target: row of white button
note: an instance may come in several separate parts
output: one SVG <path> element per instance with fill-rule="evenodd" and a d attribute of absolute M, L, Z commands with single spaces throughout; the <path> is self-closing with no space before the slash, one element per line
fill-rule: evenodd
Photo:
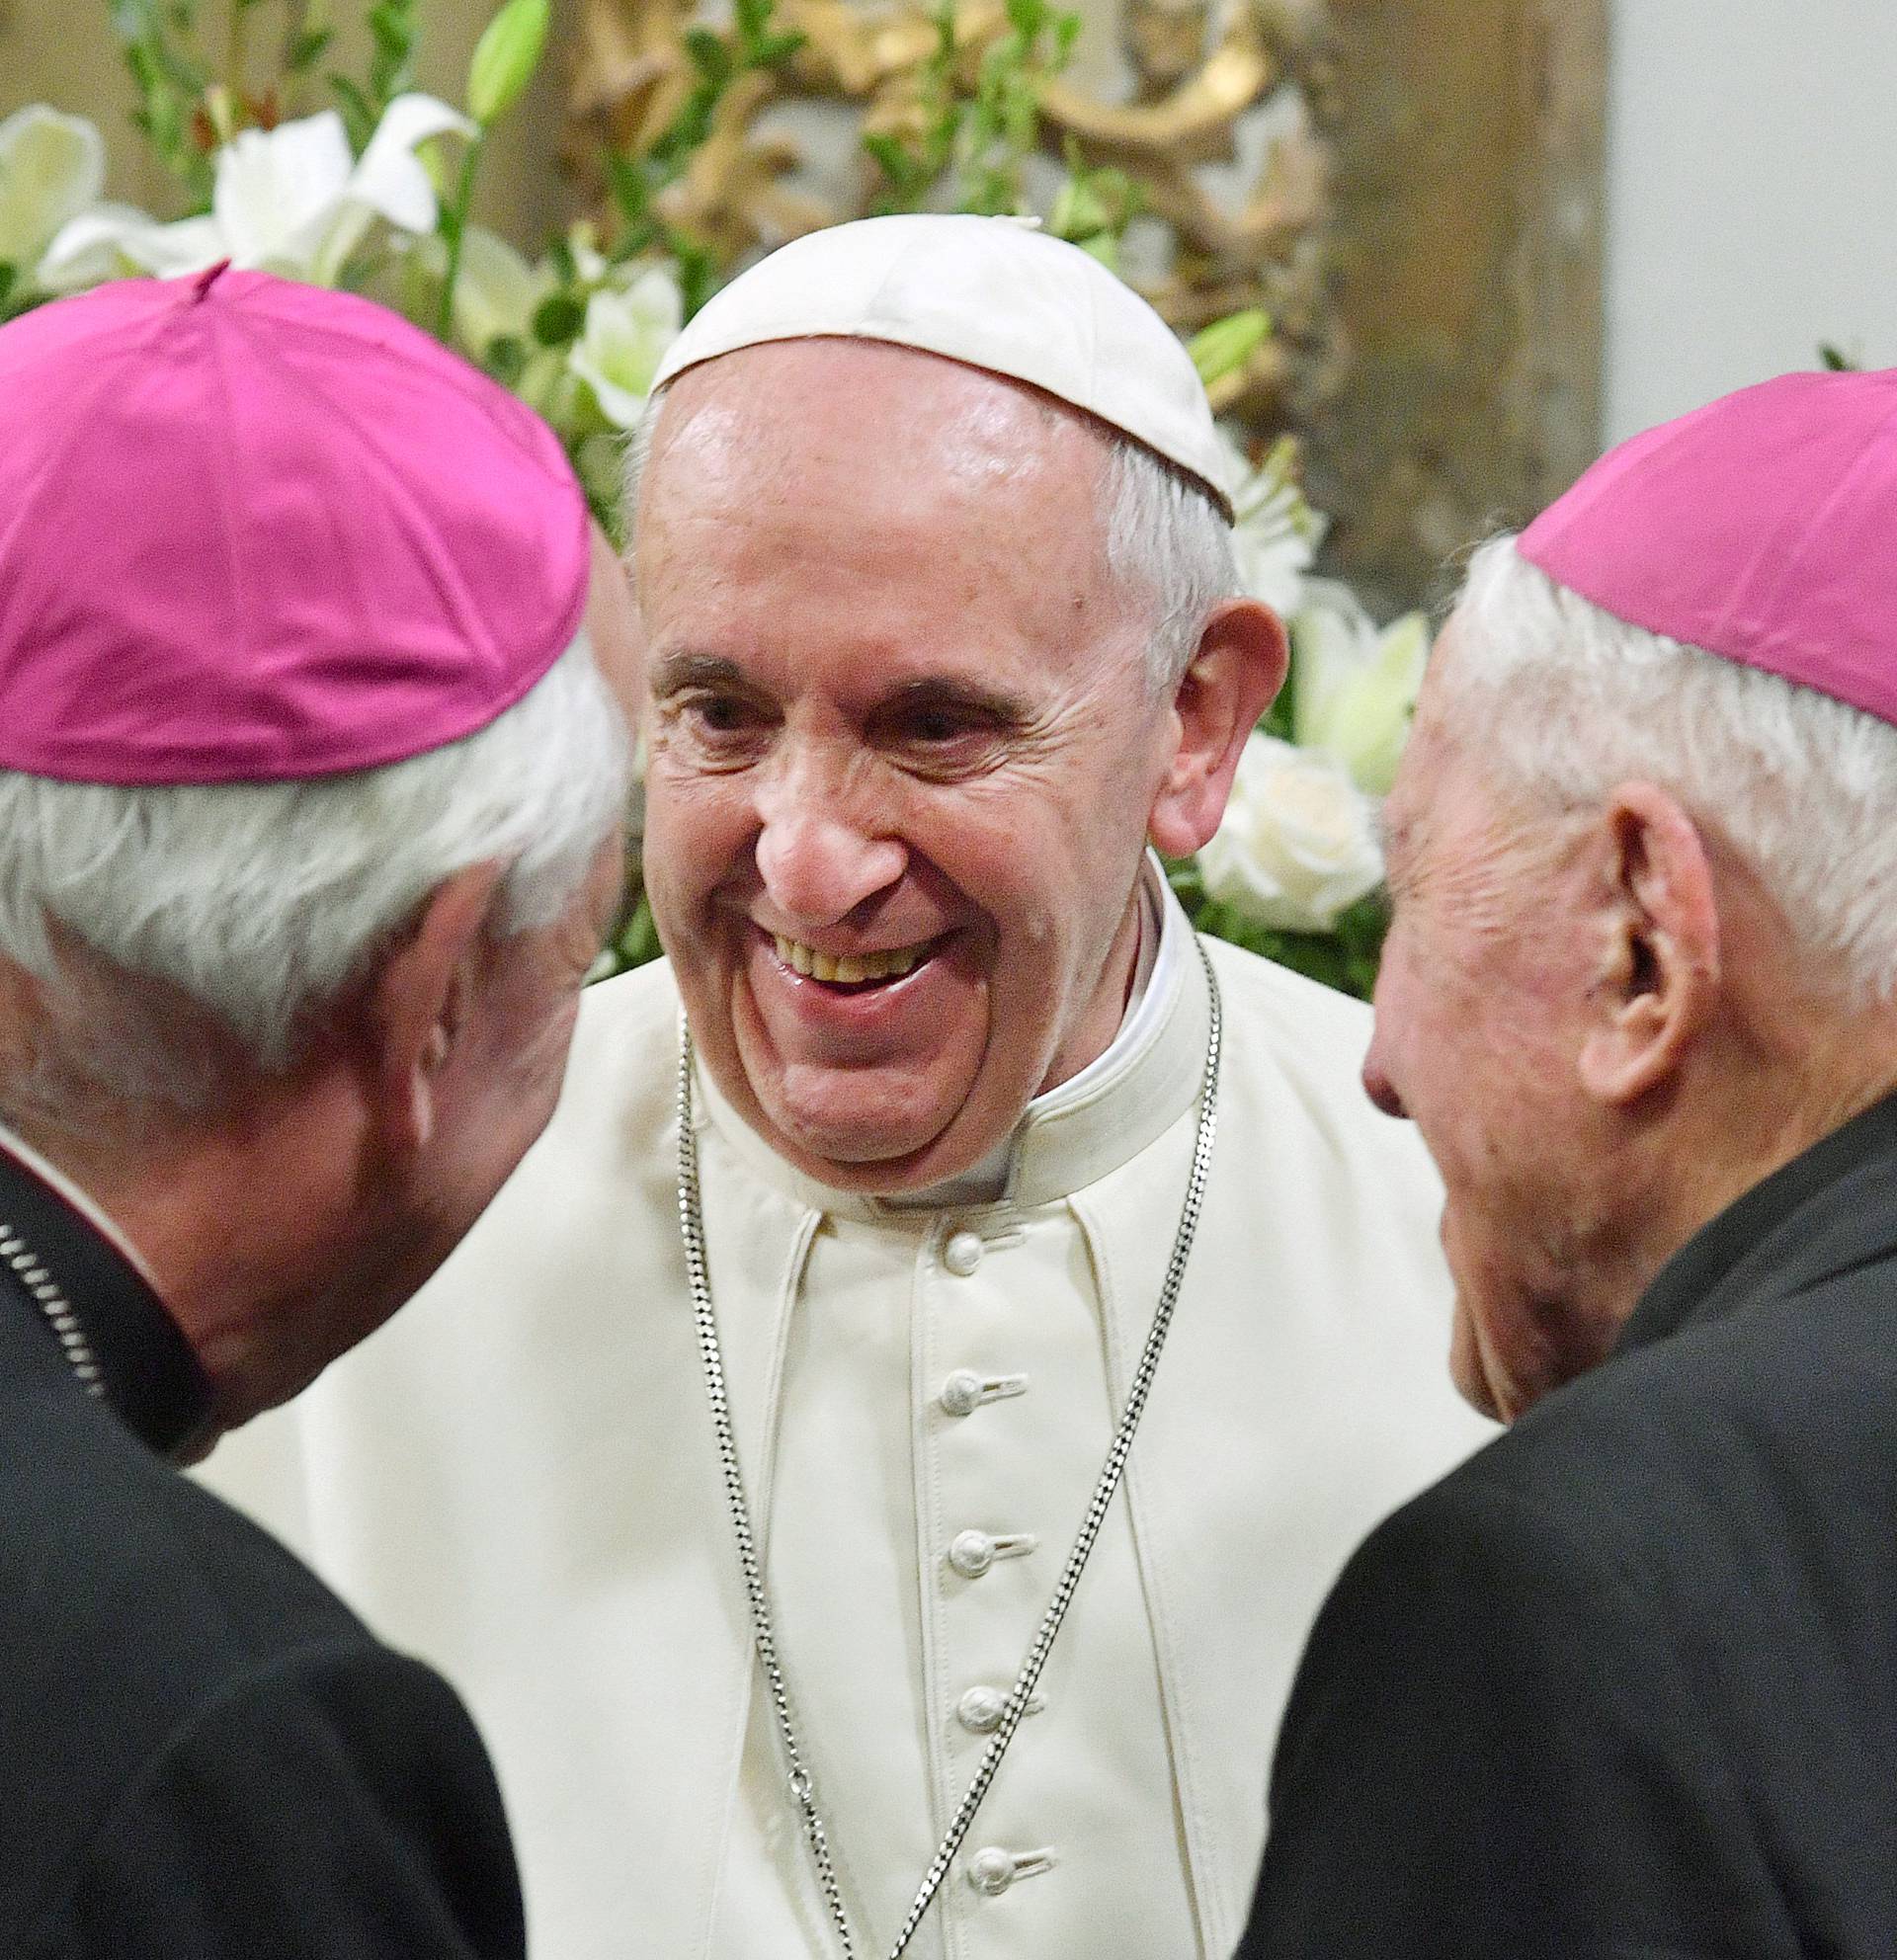
<path fill-rule="evenodd" d="M 997 1845 L 976 1850 L 967 1861 L 966 1878 L 972 1889 L 986 1897 L 999 1897 L 1020 1879 L 1050 1870 L 1054 1860 L 1050 1849 L 1017 1854 Z M 945 1379 L 937 1401 L 950 1417 L 965 1418 L 989 1402 L 1025 1394 L 1028 1384 L 1025 1375 L 984 1377 L 969 1369 L 956 1369 Z M 1038 1543 L 1031 1534 L 992 1535 L 972 1530 L 956 1534 L 947 1556 L 951 1569 L 971 1580 L 987 1572 L 998 1558 L 1028 1555 Z M 1001 1725 L 1008 1696 L 996 1687 L 979 1684 L 964 1691 L 956 1705 L 957 1720 L 972 1734 L 991 1734 Z M 950 1235 L 944 1248 L 943 1265 L 953 1275 L 968 1278 L 978 1269 L 986 1248 L 979 1234 L 965 1228 Z M 1030 1698 L 1024 1714 L 1033 1714 L 1045 1706 L 1044 1697 L 1037 1693 Z"/>

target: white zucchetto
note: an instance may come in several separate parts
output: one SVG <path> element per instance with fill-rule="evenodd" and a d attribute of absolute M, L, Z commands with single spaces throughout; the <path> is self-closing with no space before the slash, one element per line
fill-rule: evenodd
<path fill-rule="evenodd" d="M 1229 519 L 1231 509 L 1222 453 L 1203 387 L 1185 346 L 1148 303 L 1089 254 L 1015 218 L 924 213 L 862 219 L 811 232 L 781 247 L 714 294 L 668 350 L 653 379 L 654 390 L 693 367 L 757 343 L 820 337 L 868 338 L 940 355 L 1033 386 L 1133 437 L 1204 484 Z"/>

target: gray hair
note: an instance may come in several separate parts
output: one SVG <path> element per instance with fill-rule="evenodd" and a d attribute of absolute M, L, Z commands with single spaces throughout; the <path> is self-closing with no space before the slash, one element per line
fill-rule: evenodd
<path fill-rule="evenodd" d="M 1107 561 L 1112 578 L 1153 612 L 1145 652 L 1149 680 L 1156 694 L 1170 695 L 1191 663 L 1210 611 L 1239 590 L 1229 523 L 1205 486 L 1135 440 L 1116 431 L 1104 431 L 1108 453 L 1103 479 L 1101 513 Z M 635 533 L 640 495 L 665 395 L 664 387 L 650 395 L 627 450 L 624 477 L 624 527 L 629 554 Z"/>
<path fill-rule="evenodd" d="M 1676 794 L 1702 828 L 1721 838 L 1757 877 L 1801 943 L 1835 965 L 1853 1006 L 1869 1008 L 1897 989 L 1897 728 L 1814 690 L 1623 622 L 1554 582 L 1518 554 L 1512 534 L 1490 540 L 1474 554 L 1454 614 L 1455 640 L 1443 672 L 1454 726 L 1479 728 L 1478 748 L 1492 776 L 1542 807 L 1594 803 L 1629 777 L 1644 777 Z"/>
<path fill-rule="evenodd" d="M 391 766 L 287 783 L 117 788 L 0 771 L 0 955 L 38 981 L 41 1007 L 27 1034 L 28 1067 L 0 1086 L 0 1111 L 64 1126 L 93 1096 L 194 1115 L 215 1104 L 224 1087 L 209 1046 L 176 1010 L 179 1001 L 219 1022 L 263 1071 L 281 1071 L 294 1062 L 313 1018 L 370 968 L 377 952 L 447 876 L 494 859 L 507 866 L 495 925 L 505 935 L 550 924 L 568 908 L 626 801 L 630 761 L 624 723 L 582 633 L 521 700 L 473 735 Z"/>

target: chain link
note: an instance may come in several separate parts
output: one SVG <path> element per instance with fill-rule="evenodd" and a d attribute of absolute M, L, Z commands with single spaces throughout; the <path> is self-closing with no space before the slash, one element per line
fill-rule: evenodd
<path fill-rule="evenodd" d="M 1222 1004 L 1218 983 L 1202 942 L 1195 941 L 1209 990 L 1209 1026 L 1192 1167 L 1176 1239 L 1154 1317 L 1103 1468 L 1069 1555 L 993 1735 L 929 1867 L 890 1951 L 889 1960 L 901 1959 L 947 1875 L 1025 1715 L 1119 1484 L 1175 1311 L 1198 1222 L 1214 1144 L 1222 1042 Z M 740 1468 L 708 1275 L 692 1092 L 693 1048 L 689 1027 L 682 1027 L 678 1071 L 678 1200 L 681 1229 L 707 1396 L 756 1649 L 763 1669 L 785 1764 L 787 1787 L 801 1817 L 820 1889 L 839 1936 L 844 1960 L 858 1956 L 814 1786 L 798 1738 Z"/>
<path fill-rule="evenodd" d="M 0 1222 L 0 1258 L 35 1299 L 60 1345 L 72 1372 L 91 1397 L 102 1400 L 106 1393 L 102 1369 L 73 1308 L 46 1269 L 11 1224 Z"/>

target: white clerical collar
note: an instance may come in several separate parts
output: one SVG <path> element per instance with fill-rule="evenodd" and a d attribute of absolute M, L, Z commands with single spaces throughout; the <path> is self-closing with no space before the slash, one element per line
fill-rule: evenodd
<path fill-rule="evenodd" d="M 917 1210 L 966 1209 L 1000 1201 L 1029 1206 L 1064 1197 L 1106 1176 L 1145 1148 L 1190 1106 L 1200 1085 L 1210 1008 L 1198 963 L 1190 956 L 1194 929 L 1172 893 L 1159 860 L 1149 851 L 1141 873 L 1143 912 L 1140 959 L 1120 1029 L 1107 1051 L 1075 1076 L 1031 1102 L 1011 1136 L 971 1172 L 926 1190 L 888 1199 L 834 1190 L 788 1166 L 724 1101 L 700 1065 L 697 1074 L 697 1104 L 752 1168 L 774 1185 L 826 1212 L 863 1217 L 901 1215 Z"/>
<path fill-rule="evenodd" d="M 63 1172 L 38 1152 L 7 1125 L 0 1123 L 0 1149 L 23 1165 L 74 1208 L 113 1247 L 155 1291 L 156 1285 L 152 1270 L 123 1231 L 98 1203 Z"/>
<path fill-rule="evenodd" d="M 1163 985 L 1183 954 L 1186 921 L 1178 906 L 1168 907 L 1164 870 L 1155 854 L 1147 852 L 1138 890 L 1140 900 L 1139 942 L 1135 971 L 1119 1027 L 1111 1045 L 1075 1076 L 1034 1098 L 1024 1112 L 1023 1122 L 1057 1114 L 1062 1108 L 1081 1107 L 1095 1084 L 1108 1075 L 1149 1035 L 1164 998 Z M 892 1209 L 960 1207 L 996 1201 L 1004 1195 L 1015 1153 L 1017 1136 L 1010 1136 L 968 1171 L 925 1189 L 883 1200 Z M 1159 988 L 1155 986 L 1163 962 L 1167 970 Z"/>

